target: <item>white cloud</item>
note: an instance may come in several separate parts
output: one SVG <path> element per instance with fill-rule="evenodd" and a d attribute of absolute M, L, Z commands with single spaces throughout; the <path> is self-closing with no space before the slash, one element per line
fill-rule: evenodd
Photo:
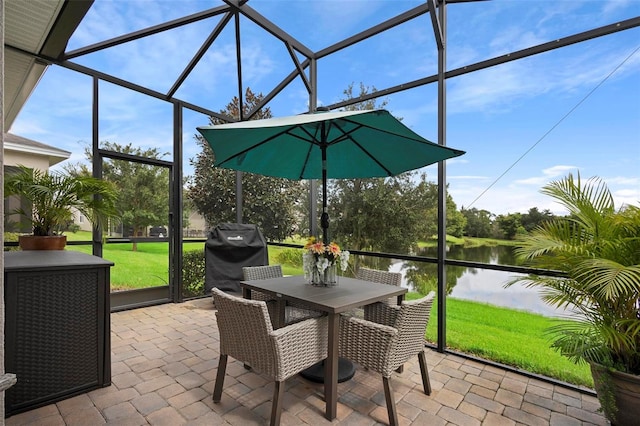
<path fill-rule="evenodd" d="M 557 165 L 542 170 L 542 176 L 536 176 L 523 179 L 518 179 L 514 181 L 515 184 L 522 185 L 534 185 L 540 187 L 547 184 L 551 181 L 564 176 L 571 172 L 575 174 L 578 170 L 579 172 L 578 167 L 574 166 L 564 165 Z"/>
<path fill-rule="evenodd" d="M 567 214 L 567 210 L 548 196 L 540 193 L 540 189 L 552 181 L 557 180 L 565 176 L 570 172 L 575 174 L 578 170 L 576 166 L 558 165 L 542 170 L 542 175 L 525 178 L 506 183 L 499 182 L 489 188 L 492 179 L 484 176 L 470 175 L 452 175 L 447 177 L 449 184 L 449 192 L 459 207 L 483 209 L 495 214 L 503 214 L 519 212 L 526 213 L 531 207 L 536 207 L 541 211 L 547 209 L 557 215 Z M 611 192 L 617 209 L 626 204 L 640 206 L 640 177 L 615 177 L 613 178 L 602 178 Z"/>
<path fill-rule="evenodd" d="M 497 184 L 488 189 L 486 184 L 488 179 L 474 177 L 470 179 L 449 179 L 449 192 L 456 203 L 457 207 L 474 208 L 481 210 L 486 210 L 496 215 L 520 212 L 525 213 L 535 206 L 540 210 L 549 210 L 555 214 L 565 214 L 561 207 L 548 197 L 540 194 L 539 188 L 515 183 Z"/>
<path fill-rule="evenodd" d="M 538 36 L 532 30 L 525 30 L 518 26 L 511 26 L 502 30 L 490 41 L 489 45 L 491 49 L 491 56 L 494 57 L 510 53 L 519 50 L 546 42 L 547 40 Z"/>

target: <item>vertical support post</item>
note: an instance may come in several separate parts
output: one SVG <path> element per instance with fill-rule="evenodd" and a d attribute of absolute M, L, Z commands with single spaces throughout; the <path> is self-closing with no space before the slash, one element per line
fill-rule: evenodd
<path fill-rule="evenodd" d="M 183 302 L 183 277 L 182 273 L 183 267 L 183 187 L 182 183 L 183 179 L 183 166 L 182 162 L 183 154 L 183 109 L 182 104 L 178 102 L 173 102 L 173 165 L 171 169 L 170 186 L 169 236 L 169 265 L 172 265 L 169 278 L 170 298 L 175 302 Z"/>
<path fill-rule="evenodd" d="M 0 378 L 5 373 L 4 360 L 5 349 L 4 344 L 5 305 L 4 300 L 4 272 L 0 279 Z M 4 96 L 4 0 L 0 0 L 0 65 L 0 82 L 3 94 Z M 5 132 L 4 113 L 4 102 L 0 102 L 0 125 L 2 129 L 2 135 L 0 135 L 0 167 L 2 167 L 3 173 L 0 179 L 0 195 L 4 201 L 4 137 Z M 0 419 L 4 419 L 5 414 L 4 405 L 4 390 L 0 391 Z M 4 248 L 4 220 L 0 224 L 0 238 Z M 0 268 L 4 271 L 4 256 L 0 256 Z M 4 202 L 0 207 L 0 212 L 4 218 Z"/>
<path fill-rule="evenodd" d="M 309 188 L 309 235 L 316 235 L 318 228 L 317 199 L 317 192 L 318 185 L 317 180 L 311 180 Z M 309 101 L 310 112 L 317 110 L 317 61 L 315 58 L 311 58 L 310 63 L 310 74 L 309 78 L 310 82 L 311 90 Z"/>
<path fill-rule="evenodd" d="M 444 161 L 440 161 L 438 165 L 438 255 L 437 271 L 438 283 L 437 295 L 438 311 L 438 331 L 437 348 L 439 352 L 444 352 L 446 345 L 446 251 L 446 227 L 447 223 L 446 214 L 446 200 L 447 196 L 446 179 L 446 166 Z M 446 2 L 441 1 L 438 8 L 438 18 L 443 42 L 438 47 L 438 144 L 446 146 L 446 81 L 445 77 L 446 67 Z"/>
<path fill-rule="evenodd" d="M 99 179 L 103 179 L 103 170 L 102 157 L 99 153 L 99 79 L 94 76 L 93 80 L 92 119 L 92 177 Z M 94 256 L 102 257 L 103 255 L 102 235 L 103 229 L 97 225 L 92 227 L 92 252 Z"/>
<path fill-rule="evenodd" d="M 244 103 L 243 94 L 241 53 L 240 32 L 240 18 L 239 13 L 237 10 L 234 17 L 235 19 L 235 31 L 237 71 L 238 97 L 238 119 L 243 122 L 244 119 Z M 236 223 L 243 223 L 243 198 L 242 179 L 243 173 L 240 171 L 236 171 L 235 175 L 236 181 Z"/>

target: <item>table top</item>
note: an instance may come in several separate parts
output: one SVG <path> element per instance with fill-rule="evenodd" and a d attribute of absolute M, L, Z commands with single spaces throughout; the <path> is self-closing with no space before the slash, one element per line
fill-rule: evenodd
<path fill-rule="evenodd" d="M 4 253 L 4 271 L 15 271 L 43 269 L 51 270 L 55 269 L 82 268 L 107 267 L 115 266 L 113 262 L 99 257 L 71 250 L 29 250 L 25 251 L 20 250 L 16 251 L 9 251 Z"/>
<path fill-rule="evenodd" d="M 240 282 L 240 286 L 244 289 L 260 291 L 271 295 L 277 298 L 283 298 L 289 300 L 302 302 L 315 310 L 336 314 L 348 311 L 352 309 L 389 298 L 403 295 L 408 292 L 406 288 L 340 276 L 337 285 L 328 287 L 318 286 L 313 286 L 307 283 L 304 276 L 289 276 L 271 279 L 244 281 Z"/>

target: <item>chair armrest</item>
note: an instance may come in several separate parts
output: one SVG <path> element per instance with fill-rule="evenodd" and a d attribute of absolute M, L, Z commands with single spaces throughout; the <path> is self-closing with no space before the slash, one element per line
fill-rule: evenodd
<path fill-rule="evenodd" d="M 340 356 L 348 359 L 372 370 L 385 374 L 388 370 L 389 358 L 392 348 L 395 344 L 399 334 L 398 330 L 392 327 L 361 319 L 355 317 L 341 316 L 340 331 L 339 350 Z"/>
<path fill-rule="evenodd" d="M 400 306 L 383 303 L 378 302 L 378 303 L 371 304 L 364 307 L 364 318 L 369 321 L 376 323 L 394 327 L 396 323 L 398 315 L 400 311 Z"/>
<path fill-rule="evenodd" d="M 273 340 L 278 365 L 275 380 L 283 380 L 324 359 L 327 357 L 328 321 L 327 317 L 320 317 L 318 318 L 312 318 L 274 330 L 270 335 Z"/>
<path fill-rule="evenodd" d="M 8 373 L 0 375 L 0 392 L 3 392 L 15 384 L 16 384 L 17 380 L 16 375 L 12 373 Z"/>

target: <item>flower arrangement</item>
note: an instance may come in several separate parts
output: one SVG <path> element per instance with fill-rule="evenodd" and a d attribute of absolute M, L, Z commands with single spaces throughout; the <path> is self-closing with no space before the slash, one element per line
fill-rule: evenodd
<path fill-rule="evenodd" d="M 312 236 L 307 241 L 304 247 L 303 264 L 305 275 L 312 284 L 336 284 L 336 278 L 335 273 L 338 263 L 342 272 L 346 271 L 350 254 L 347 250 L 342 250 L 334 241 L 326 245 Z"/>

